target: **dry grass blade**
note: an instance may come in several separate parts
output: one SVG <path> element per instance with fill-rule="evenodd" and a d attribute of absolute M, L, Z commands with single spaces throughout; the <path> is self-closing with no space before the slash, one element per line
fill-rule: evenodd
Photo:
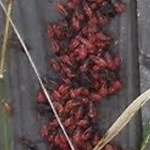
<path fill-rule="evenodd" d="M 142 94 L 131 103 L 122 114 L 110 128 L 99 142 L 97 146 L 93 149 L 96 150 L 100 150 L 116 136 L 127 124 L 128 123 L 130 122 L 133 117 L 145 103 L 149 100 L 150 100 L 150 89 L 148 90 Z"/>
<path fill-rule="evenodd" d="M 0 70 L 0 78 L 3 78 L 5 64 L 6 54 L 7 47 L 9 34 L 9 26 L 10 26 L 9 22 L 9 18 L 7 16 L 6 18 L 6 23 L 4 33 L 4 37 L 2 46 L 1 55 Z M 7 15 L 10 16 L 11 15 L 12 7 L 12 2 L 11 0 L 8 4 Z"/>
<path fill-rule="evenodd" d="M 30 63 L 38 79 L 39 83 L 42 88 L 44 93 L 45 93 L 46 97 L 47 98 L 50 105 L 52 109 L 59 124 L 69 144 L 72 150 L 76 150 L 75 149 L 65 129 L 62 123 L 61 122 L 61 121 L 56 110 L 55 109 L 55 108 L 52 102 L 48 92 L 45 87 L 38 71 L 34 62 L 33 61 L 28 49 L 23 40 L 15 25 L 10 16 L 7 15 L 7 12 L 5 6 L 4 6 L 2 1 L 0 0 L 0 5 L 3 10 L 5 14 L 9 19 L 10 24 L 11 24 L 13 29 L 17 36 L 19 41 L 23 48 Z"/>

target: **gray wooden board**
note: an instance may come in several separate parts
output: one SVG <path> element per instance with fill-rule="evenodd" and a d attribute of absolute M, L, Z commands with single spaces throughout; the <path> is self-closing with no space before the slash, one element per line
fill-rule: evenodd
<path fill-rule="evenodd" d="M 139 88 L 138 53 L 137 23 L 136 10 L 136 1 L 132 0 L 124 0 L 127 5 L 127 9 L 126 13 L 122 15 L 115 18 L 112 22 L 107 31 L 112 33 L 116 39 L 115 45 L 111 49 L 119 52 L 123 58 L 123 62 L 122 69 L 120 74 L 122 81 L 124 85 L 124 89 L 119 94 L 115 96 L 105 100 L 98 106 L 99 114 L 99 126 L 103 133 L 104 133 L 131 102 L 139 93 Z M 38 144 L 39 150 L 47 150 L 46 144 L 42 143 L 38 131 L 41 123 L 38 118 L 37 113 L 34 108 L 35 108 L 35 99 L 38 87 L 37 79 L 24 53 L 22 52 L 9 49 L 8 57 L 7 70 L 6 74 L 7 76 L 8 98 L 9 102 L 14 106 L 15 110 L 15 114 L 10 118 L 9 122 L 10 136 L 11 150 L 18 150 L 25 149 L 18 142 L 18 136 L 26 135 Z M 36 0 L 27 0 L 23 1 L 15 0 L 13 14 L 13 19 L 22 36 L 30 48 L 30 52 L 35 63 L 42 77 L 49 72 L 51 76 L 55 77 L 55 75 L 52 71 L 48 71 L 47 57 L 53 57 L 47 38 L 46 32 L 46 27 L 49 20 L 54 21 L 61 17 L 56 13 L 54 5 L 57 1 L 50 0 L 52 1 L 44 0 L 46 1 Z M 135 150 L 138 145 L 142 130 L 141 129 L 141 117 L 139 113 L 114 140 L 114 142 L 118 143 L 125 149 Z M 4 23 L 4 16 L 1 10 L 0 13 L 0 30 L 1 36 L 3 31 Z M 0 141 L 0 149 L 3 149 L 2 135 Z M 0 123 L 1 126 L 1 120 Z"/>
<path fill-rule="evenodd" d="M 150 88 L 150 44 L 149 40 L 150 34 L 150 26 L 149 28 L 150 20 L 150 0 L 138 0 L 137 3 L 138 28 L 138 34 L 139 40 L 138 44 L 140 55 L 139 54 L 140 70 L 140 78 L 141 88 L 141 92 L 143 92 Z M 144 132 L 142 133 L 145 133 L 145 128 L 148 124 L 150 120 L 150 102 L 148 102 L 142 109 L 142 116 L 143 130 Z M 149 150 L 150 148 L 150 144 L 147 148 L 147 150 Z"/>

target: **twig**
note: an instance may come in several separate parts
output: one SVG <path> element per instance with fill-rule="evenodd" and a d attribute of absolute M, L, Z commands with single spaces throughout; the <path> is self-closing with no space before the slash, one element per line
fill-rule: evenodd
<path fill-rule="evenodd" d="M 147 101 L 150 100 L 150 89 L 148 90 L 142 94 L 131 103 L 122 114 L 116 121 L 109 129 L 103 137 L 99 142 L 97 146 L 93 149 L 96 150 L 100 150 L 116 136 L 127 124 L 128 123 L 130 122 L 133 117 Z"/>
<path fill-rule="evenodd" d="M 4 76 L 4 70 L 6 58 L 6 52 L 8 43 L 9 31 L 9 25 L 10 27 L 9 19 L 10 18 L 6 17 L 6 23 L 5 28 L 3 41 L 1 53 L 1 57 L 0 68 L 0 78 L 3 78 Z M 12 7 L 12 1 L 9 1 L 7 11 L 7 15 L 10 16 L 11 15 Z"/>
<path fill-rule="evenodd" d="M 42 88 L 45 95 L 48 100 L 49 103 L 52 109 L 59 124 L 69 144 L 72 150 L 76 150 L 75 149 L 65 129 L 62 123 L 61 122 L 61 121 L 56 110 L 55 109 L 55 108 L 52 102 L 48 92 L 45 87 L 38 71 L 36 67 L 34 62 L 33 61 L 28 49 L 27 48 L 22 38 L 15 25 L 10 16 L 7 15 L 5 7 L 2 2 L 1 0 L 0 1 L 0 5 L 4 12 L 7 16 L 8 17 L 13 29 L 14 29 L 14 31 L 16 34 L 23 48 L 30 63 L 38 79 L 39 83 Z"/>

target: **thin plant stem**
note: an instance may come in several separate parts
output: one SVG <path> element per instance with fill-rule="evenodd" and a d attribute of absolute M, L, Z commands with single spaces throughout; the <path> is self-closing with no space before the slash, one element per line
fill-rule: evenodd
<path fill-rule="evenodd" d="M 6 103 L 6 96 L 7 98 L 6 91 L 5 82 L 5 78 L 1 78 L 3 79 L 0 79 L 0 90 L 1 94 L 0 92 L 1 104 L 1 109 L 2 117 L 3 131 L 4 145 L 4 150 L 10 150 L 9 147 L 9 131 L 8 120 L 8 116 L 4 108 L 4 104 Z"/>
<path fill-rule="evenodd" d="M 10 18 L 6 17 L 6 21 L 4 35 L 2 47 L 1 54 L 0 70 L 0 78 L 3 78 L 4 76 L 4 71 L 6 59 L 6 54 L 8 42 L 9 33 L 9 29 L 10 25 L 9 19 Z M 12 2 L 11 0 L 8 4 L 7 15 L 10 16 L 11 15 L 12 7 Z"/>
<path fill-rule="evenodd" d="M 38 71 L 36 66 L 30 54 L 28 49 L 21 36 L 18 30 L 15 25 L 10 16 L 7 15 L 5 7 L 2 2 L 1 0 L 0 1 L 0 5 L 3 10 L 5 13 L 7 17 L 8 17 L 13 29 L 17 36 L 19 41 L 20 41 L 20 45 L 21 44 L 28 59 L 36 76 L 43 91 L 48 101 L 50 106 L 51 106 L 53 112 L 59 124 L 61 129 L 65 136 L 71 149 L 74 150 L 75 150 L 75 149 L 65 129 L 62 123 L 56 110 L 51 99 L 49 95 L 49 93 L 45 87 L 43 82 Z"/>
<path fill-rule="evenodd" d="M 2 136 L 3 134 L 4 144 L 4 150 L 10 150 L 9 147 L 10 149 L 9 142 L 9 134 L 8 117 L 7 112 L 5 110 L 4 106 L 7 100 L 7 95 L 5 83 L 5 79 L 4 74 L 6 63 L 6 54 L 8 42 L 9 34 L 9 30 L 10 26 L 9 17 L 6 17 L 6 21 L 5 26 L 3 42 L 1 52 L 0 70 L 0 94 L 1 104 L 2 122 L 3 128 L 3 132 Z M 12 1 L 9 1 L 7 11 L 7 15 L 9 16 L 11 15 L 12 7 Z"/>

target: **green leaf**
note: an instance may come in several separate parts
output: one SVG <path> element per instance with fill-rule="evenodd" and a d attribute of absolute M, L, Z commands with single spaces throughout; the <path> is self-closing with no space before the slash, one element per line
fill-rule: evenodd
<path fill-rule="evenodd" d="M 141 145 L 140 150 L 145 150 L 146 146 L 150 143 L 150 122 L 149 122 L 146 128 L 145 134 Z"/>

